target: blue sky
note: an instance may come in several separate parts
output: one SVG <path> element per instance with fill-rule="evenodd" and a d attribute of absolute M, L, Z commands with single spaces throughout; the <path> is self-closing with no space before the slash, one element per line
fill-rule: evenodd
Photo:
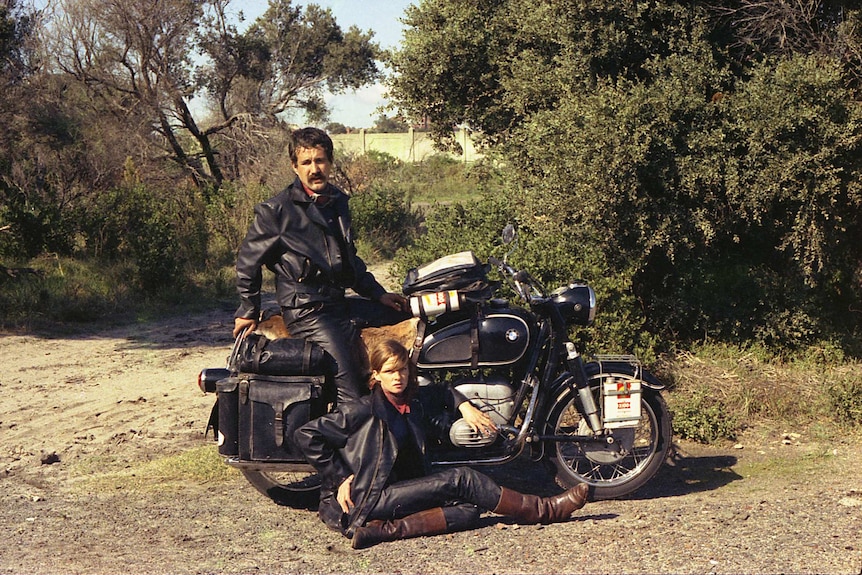
<path fill-rule="evenodd" d="M 294 0 L 293 6 L 304 6 L 310 3 L 331 9 L 339 25 L 345 30 L 354 25 L 365 31 L 374 31 L 374 40 L 385 48 L 397 47 L 401 40 L 403 27 L 400 20 L 408 6 L 419 0 L 317 0 L 310 2 Z M 338 95 L 327 95 L 326 100 L 331 110 L 331 121 L 357 128 L 371 127 L 380 113 L 375 110 L 385 103 L 382 86 L 378 84 L 355 92 Z M 231 9 L 243 11 L 247 22 L 251 22 L 263 13 L 268 5 L 268 0 L 240 0 L 231 4 Z M 293 119 L 300 124 L 303 119 Z"/>

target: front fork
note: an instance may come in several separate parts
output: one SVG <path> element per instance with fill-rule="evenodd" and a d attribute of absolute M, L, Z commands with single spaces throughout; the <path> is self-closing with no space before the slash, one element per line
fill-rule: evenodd
<path fill-rule="evenodd" d="M 603 428 L 601 420 L 598 414 L 598 409 L 593 394 L 590 389 L 586 372 L 582 358 L 575 346 L 571 341 L 565 341 L 566 355 L 566 363 L 568 371 L 572 374 L 580 401 L 582 407 L 584 411 L 584 415 L 592 431 L 597 434 L 601 432 Z"/>

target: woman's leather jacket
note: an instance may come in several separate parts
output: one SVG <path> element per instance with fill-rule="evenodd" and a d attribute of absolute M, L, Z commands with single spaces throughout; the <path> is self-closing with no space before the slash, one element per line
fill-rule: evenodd
<path fill-rule="evenodd" d="M 333 412 L 311 421 L 296 431 L 294 439 L 306 458 L 320 474 L 322 481 L 319 513 L 324 523 L 352 537 L 354 528 L 362 525 L 377 502 L 391 474 L 398 452 L 397 441 L 389 429 L 388 418 L 394 416 L 392 410 L 386 408 L 387 400 L 378 385 L 371 394 L 358 400 L 342 404 Z M 425 463 L 424 476 L 429 473 L 421 406 L 418 401 L 412 401 L 407 418 Z M 334 498 L 341 483 L 352 474 L 356 476 L 352 480 L 351 497 L 355 505 L 348 514 L 338 515 L 338 506 L 330 503 L 330 498 Z"/>
<path fill-rule="evenodd" d="M 320 210 L 305 192 L 299 178 L 277 195 L 256 206 L 254 219 L 239 250 L 236 265 L 238 290 L 241 302 L 235 317 L 258 319 L 261 301 L 262 267 L 266 267 L 275 273 L 277 298 L 280 307 L 300 308 L 319 302 L 333 301 L 343 298 L 345 288 L 352 288 L 360 295 L 377 301 L 386 291 L 374 278 L 356 253 L 348 204 L 348 196 L 334 186 L 328 185 L 327 193 L 333 197 L 331 206 L 335 213 L 334 225 L 330 227 Z"/>

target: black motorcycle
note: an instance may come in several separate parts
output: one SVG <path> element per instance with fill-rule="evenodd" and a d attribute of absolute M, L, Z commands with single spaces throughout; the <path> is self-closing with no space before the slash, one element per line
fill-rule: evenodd
<path fill-rule="evenodd" d="M 490 258 L 485 266 L 470 252 L 461 252 L 411 270 L 403 286 L 414 315 L 419 318 L 412 356 L 419 378 L 419 396 L 429 420 L 429 453 L 435 466 L 504 464 L 522 455 L 549 464 L 560 487 L 569 488 L 581 482 L 589 485 L 592 500 L 616 498 L 632 493 L 652 478 L 662 465 L 671 446 L 671 418 L 660 392 L 666 387 L 630 355 L 600 355 L 585 361 L 567 335 L 569 326 L 589 326 L 594 320 L 597 302 L 592 287 L 576 281 L 549 292 L 526 271 L 513 269 L 505 260 Z M 254 360 L 244 362 L 246 370 L 270 373 L 243 373 L 236 358 L 253 356 L 275 367 L 278 350 L 262 351 L 260 339 L 252 344 L 238 338 L 226 369 L 207 369 L 200 373 L 199 384 L 204 391 L 219 393 L 211 424 L 217 431 L 219 450 L 228 465 L 237 467 L 254 487 L 280 505 L 313 505 L 320 479 L 292 445 L 293 430 L 332 406 L 322 370 L 315 370 L 308 344 L 294 339 L 283 373 L 249 367 Z M 476 432 L 446 402 L 446 386 L 452 386 L 490 416 L 498 430 L 491 434 Z M 498 282 L 487 281 L 487 273 L 493 266 L 526 306 L 522 308 L 491 296 Z M 514 229 L 508 225 L 503 235 L 504 244 L 514 243 Z"/>

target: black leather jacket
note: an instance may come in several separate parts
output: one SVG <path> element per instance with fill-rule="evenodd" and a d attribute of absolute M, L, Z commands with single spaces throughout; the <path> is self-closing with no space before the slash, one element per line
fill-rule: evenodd
<path fill-rule="evenodd" d="M 376 504 L 391 474 L 398 452 L 397 442 L 390 430 L 388 419 L 393 412 L 385 407 L 387 400 L 378 385 L 371 394 L 358 400 L 339 405 L 337 410 L 312 421 L 295 431 L 294 439 L 306 458 L 320 474 L 322 478 L 320 516 L 326 524 L 351 536 L 355 528 L 362 525 Z M 421 404 L 414 400 L 407 418 L 425 462 L 424 476 L 430 473 L 427 457 Z M 334 498 L 341 483 L 351 474 L 355 475 L 351 488 L 351 498 L 356 506 L 344 517 L 337 513 L 336 506 L 327 504 L 329 498 Z"/>
<path fill-rule="evenodd" d="M 326 302 L 343 298 L 345 288 L 352 288 L 360 295 L 377 301 L 386 291 L 374 278 L 356 252 L 351 226 L 347 195 L 333 185 L 329 186 L 328 193 L 334 196 L 333 207 L 340 239 L 332 230 L 297 178 L 293 183 L 277 195 L 256 206 L 254 219 L 239 250 L 236 264 L 237 286 L 241 304 L 234 316 L 257 319 L 260 312 L 261 299 L 262 267 L 266 267 L 275 273 L 277 298 L 280 307 L 299 308 L 318 302 Z"/>

